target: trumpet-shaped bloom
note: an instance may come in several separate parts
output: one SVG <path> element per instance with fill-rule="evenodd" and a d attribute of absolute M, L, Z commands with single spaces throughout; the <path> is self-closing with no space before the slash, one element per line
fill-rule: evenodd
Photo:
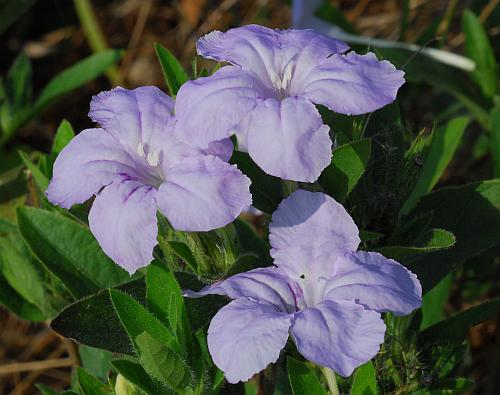
<path fill-rule="evenodd" d="M 270 228 L 271 253 L 276 267 L 261 268 L 238 274 L 208 286 L 198 292 L 187 291 L 185 296 L 198 297 L 210 294 L 225 295 L 234 300 L 224 307 L 213 317 L 208 332 L 208 347 L 214 362 L 224 373 L 229 382 L 246 381 L 269 364 L 277 360 L 290 335 L 300 353 L 309 360 L 333 370 L 343 376 L 349 376 L 355 368 L 374 357 L 384 339 L 385 325 L 379 313 L 390 311 L 397 315 L 406 315 L 421 304 L 421 286 L 415 275 L 397 262 L 374 252 L 356 251 L 359 241 L 358 230 L 352 219 L 341 205 L 325 194 L 298 190 L 282 202 L 272 217 Z"/>
<path fill-rule="evenodd" d="M 88 129 L 78 134 L 59 155 L 54 165 L 54 175 L 46 192 L 48 200 L 67 209 L 96 195 L 89 216 L 90 229 L 107 255 L 131 273 L 151 262 L 153 249 L 157 242 L 157 210 L 164 214 L 175 229 L 189 231 L 206 231 L 223 226 L 232 221 L 252 202 L 249 188 L 250 180 L 235 167 L 225 162 L 231 156 L 232 146 L 231 140 L 213 141 L 203 150 L 180 141 L 174 135 L 175 119 L 172 114 L 174 107 L 173 100 L 155 87 L 142 87 L 134 90 L 119 88 L 92 97 L 89 116 L 102 128 Z"/>
<path fill-rule="evenodd" d="M 321 35 L 311 30 L 273 30 L 259 25 L 249 25 L 224 32 L 214 31 L 201 38 L 197 44 L 198 54 L 207 58 L 231 63 L 211 76 L 188 82 L 178 92 L 175 110 L 183 135 L 204 147 L 211 141 L 226 138 L 235 132 L 240 147 L 248 151 L 253 160 L 267 173 L 281 178 L 307 182 L 314 182 L 331 160 L 331 143 L 328 126 L 324 125 L 314 104 L 321 104 L 336 112 L 346 114 L 361 114 L 373 111 L 393 101 L 400 86 L 404 83 L 403 72 L 397 70 L 389 61 L 378 61 L 374 54 L 359 55 L 353 52 L 346 53 L 349 47 L 341 41 Z"/>

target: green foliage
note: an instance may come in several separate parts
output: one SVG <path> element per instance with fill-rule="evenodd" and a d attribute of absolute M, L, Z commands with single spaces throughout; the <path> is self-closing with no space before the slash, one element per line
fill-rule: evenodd
<path fill-rule="evenodd" d="M 170 93 L 174 98 L 182 84 L 189 79 L 181 64 L 179 62 L 171 52 L 160 44 L 156 42 L 154 45 L 157 56 L 161 66 L 166 83 L 169 89 Z"/>
<path fill-rule="evenodd" d="M 100 75 L 121 58 L 122 54 L 120 50 L 107 50 L 90 56 L 64 70 L 49 81 L 42 90 L 34 102 L 30 101 L 31 91 L 31 67 L 27 58 L 23 55 L 19 56 L 9 74 L 9 81 L 12 80 L 12 87 L 7 90 L 7 95 L 4 102 L 0 104 L 1 125 L 0 146 L 6 143 L 14 134 L 17 130 L 47 107 L 68 93 Z"/>
<path fill-rule="evenodd" d="M 84 369 L 89 373 L 97 377 L 102 380 L 106 380 L 110 369 L 110 362 L 112 358 L 112 354 L 108 351 L 95 348 L 84 345 L 80 345 L 78 350 L 81 363 Z"/>
<path fill-rule="evenodd" d="M 23 207 L 18 209 L 18 222 L 21 233 L 33 252 L 51 272 L 61 279 L 71 293 L 76 297 L 82 297 L 96 292 L 101 289 L 122 283 L 129 278 L 128 274 L 106 256 L 87 227 L 57 213 L 35 208 Z"/>
<path fill-rule="evenodd" d="M 147 372 L 155 379 L 167 385 L 175 391 L 181 393 L 189 387 L 192 381 L 190 369 L 184 360 L 165 342 L 158 340 L 158 336 L 153 336 L 147 332 L 142 332 L 135 340 L 142 364 Z"/>
<path fill-rule="evenodd" d="M 494 299 L 468 309 L 453 316 L 437 323 L 427 328 L 420 334 L 419 341 L 425 344 L 442 343 L 461 343 L 465 338 L 469 329 L 478 324 L 495 316 L 500 310 L 500 299 Z"/>
<path fill-rule="evenodd" d="M 491 132 L 490 143 L 494 174 L 496 178 L 500 178 L 500 105 L 496 105 L 492 110 L 491 115 L 491 125 L 492 123 Z"/>
<path fill-rule="evenodd" d="M 401 209 L 401 215 L 407 214 L 417 203 L 420 198 L 430 192 L 439 180 L 453 156 L 462 139 L 464 131 L 470 120 L 466 117 L 452 119 L 444 128 L 439 128 L 433 132 L 432 140 L 424 158 L 422 158 L 424 163 L 421 172 L 410 195 Z"/>
<path fill-rule="evenodd" d="M 140 389 L 149 395 L 164 395 L 173 394 L 174 392 L 168 388 L 165 387 L 149 376 L 149 375 L 140 364 L 127 359 L 118 359 L 111 362 L 112 366 L 124 377 Z"/>
<path fill-rule="evenodd" d="M 328 393 L 322 385 L 313 370 L 308 367 L 308 365 L 288 356 L 287 361 L 288 373 L 291 387 L 294 395 L 327 395 Z"/>
<path fill-rule="evenodd" d="M 53 143 L 51 152 L 57 156 L 62 150 L 72 139 L 75 135 L 74 131 L 71 125 L 68 121 L 64 119 L 60 124 L 55 135 Z"/>
<path fill-rule="evenodd" d="M 348 194 L 353 189 L 364 172 L 367 164 L 370 158 L 371 148 L 371 139 L 364 139 L 335 148 L 332 155 L 332 160 L 329 166 L 323 172 L 319 180 L 320 184 L 324 187 L 328 194 L 340 202 L 344 201 Z"/>
<path fill-rule="evenodd" d="M 450 248 L 455 244 L 456 240 L 454 236 L 451 232 L 441 229 L 431 229 L 417 239 L 414 246 L 388 246 L 380 248 L 377 250 L 385 256 L 397 260 L 403 260 L 409 257 L 420 254 L 426 254 L 431 252 Z"/>
<path fill-rule="evenodd" d="M 457 265 L 487 250 L 500 242 L 500 234 L 498 230 L 500 226 L 500 180 L 490 180 L 458 187 L 442 188 L 422 198 L 420 202 L 412 213 L 414 218 L 427 214 L 431 215 L 428 227 L 444 229 L 453 233 L 457 241 L 451 248 L 412 258 L 405 262 L 417 275 L 422 284 L 425 293 L 435 285 Z"/>
<path fill-rule="evenodd" d="M 350 395 L 377 395 L 377 384 L 375 370 L 371 362 L 367 362 L 356 369 L 354 376 L 353 381 L 350 392 Z"/>
<path fill-rule="evenodd" d="M 84 395 L 101 395 L 112 394 L 113 392 L 109 387 L 101 382 L 96 378 L 88 373 L 82 368 L 77 368 L 77 374 L 78 382 L 79 386 Z"/>
<path fill-rule="evenodd" d="M 147 295 L 147 301 L 148 309 L 168 327 L 171 329 L 182 349 L 188 353 L 192 352 L 193 346 L 190 341 L 192 335 L 189 321 L 182 296 L 181 290 L 174 276 L 165 266 L 158 262 L 155 262 L 148 267 L 146 275 Z"/>
<path fill-rule="evenodd" d="M 65 337 L 73 339 L 78 342 L 89 346 L 120 353 L 133 355 L 134 351 L 133 347 L 126 331 L 122 325 L 120 318 L 116 312 L 107 289 L 96 294 L 78 301 L 64 309 L 51 323 L 51 328 L 58 333 Z M 141 278 L 116 288 L 133 296 L 135 300 L 145 303 L 145 283 Z"/>
<path fill-rule="evenodd" d="M 130 296 L 123 292 L 117 290 L 111 289 L 110 294 L 113 305 L 123 326 L 128 334 L 130 339 L 137 351 L 137 345 L 136 340 L 139 335 L 146 331 L 160 341 L 162 341 L 178 350 L 174 334 L 155 317 L 151 314 L 138 302 Z"/>
<path fill-rule="evenodd" d="M 231 160 L 231 164 L 236 164 L 239 170 L 240 170 L 251 179 L 250 191 L 252 194 L 252 205 L 256 208 L 266 213 L 272 213 L 277 207 L 283 197 L 281 180 L 276 177 L 268 175 L 256 165 L 247 153 L 238 151 L 234 151 Z"/>
<path fill-rule="evenodd" d="M 30 60 L 24 52 L 20 52 L 11 66 L 6 76 L 5 83 L 5 96 L 9 109 L 10 113 L 14 114 L 23 109 L 24 105 L 31 100 L 32 92 L 32 69 Z"/>
<path fill-rule="evenodd" d="M 0 34 L 3 34 L 8 27 L 14 22 L 23 14 L 34 4 L 36 0 L 4 0 L 0 2 Z"/>
<path fill-rule="evenodd" d="M 27 168 L 30 172 L 38 187 L 42 193 L 47 189 L 49 182 L 48 178 L 43 173 L 38 166 L 34 163 L 32 161 L 26 153 L 19 151 L 19 155 Z"/>
<path fill-rule="evenodd" d="M 450 273 L 442 279 L 438 284 L 423 296 L 422 307 L 423 318 L 421 325 L 421 330 L 425 329 L 431 325 L 443 319 L 444 317 L 444 308 L 450 294 L 453 280 L 452 272 Z"/>
<path fill-rule="evenodd" d="M 495 58 L 493 49 L 489 41 L 488 36 L 480 21 L 472 11 L 467 9 L 463 11 L 462 20 L 462 25 L 465 36 L 465 45 L 468 56 L 474 60 L 476 64 L 476 68 L 473 74 L 474 79 L 478 82 L 484 94 L 489 97 L 493 97 L 497 90 L 498 79 L 497 72 L 497 64 Z"/>

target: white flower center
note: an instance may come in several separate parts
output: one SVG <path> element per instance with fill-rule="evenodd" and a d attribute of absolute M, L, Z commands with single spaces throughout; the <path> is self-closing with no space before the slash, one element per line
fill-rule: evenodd
<path fill-rule="evenodd" d="M 277 90 L 280 98 L 282 99 L 288 96 L 288 90 L 290 83 L 292 79 L 293 70 L 293 66 L 292 62 L 289 62 L 284 69 L 278 74 L 274 74 L 271 78 L 272 82 L 274 86 Z"/>
<path fill-rule="evenodd" d="M 161 156 L 159 151 L 151 150 L 141 142 L 140 141 L 137 148 L 137 152 L 140 157 L 145 159 L 148 164 L 149 165 L 153 167 L 157 167 L 160 165 L 161 161 Z"/>

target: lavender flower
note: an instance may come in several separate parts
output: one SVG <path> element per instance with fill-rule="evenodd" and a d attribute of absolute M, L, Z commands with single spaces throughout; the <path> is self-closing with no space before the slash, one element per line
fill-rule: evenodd
<path fill-rule="evenodd" d="M 225 162 L 231 156 L 232 144 L 229 139 L 211 142 L 204 151 L 178 140 L 174 135 L 175 119 L 172 114 L 175 102 L 156 87 L 142 87 L 134 90 L 117 88 L 93 97 L 89 116 L 103 128 L 87 129 L 78 134 L 59 155 L 54 166 L 54 176 L 46 192 L 49 201 L 65 208 L 86 201 L 95 193 L 96 197 L 89 214 L 90 229 L 107 255 L 131 273 L 151 262 L 153 249 L 157 242 L 157 209 L 165 215 L 175 229 L 190 231 L 206 231 L 223 226 L 235 219 L 244 208 L 252 203 L 249 188 L 250 181 L 239 170 Z"/>
<path fill-rule="evenodd" d="M 178 93 L 175 111 L 184 137 L 206 147 L 210 142 L 236 134 L 240 148 L 247 150 L 254 161 L 267 173 L 281 178 L 307 182 L 314 182 L 331 160 L 331 143 L 328 126 L 324 125 L 320 116 L 313 103 L 323 105 L 336 112 L 346 114 L 361 114 L 373 111 L 393 101 L 400 86 L 404 83 L 403 72 L 397 70 L 389 61 L 378 61 L 374 54 L 359 55 L 353 52 L 346 53 L 349 47 L 341 41 L 321 35 L 311 30 L 273 30 L 259 25 L 249 25 L 224 32 L 214 31 L 199 40 L 197 44 L 198 53 L 207 58 L 228 62 L 233 65 L 223 67 L 212 76 L 191 81 L 183 85 Z"/>
<path fill-rule="evenodd" d="M 204 288 L 199 292 L 187 291 L 185 296 L 196 297 L 212 294 L 226 295 L 234 300 L 220 310 L 212 319 L 208 332 L 208 346 L 214 362 L 224 372 L 228 382 L 246 381 L 269 364 L 277 360 L 290 335 L 300 353 L 309 360 L 327 367 L 344 376 L 349 376 L 356 367 L 374 357 L 384 339 L 385 325 L 379 313 L 390 311 L 397 315 L 406 315 L 421 305 L 421 286 L 415 275 L 397 262 L 374 252 L 356 251 L 360 241 L 357 228 L 352 219 L 341 205 L 325 194 L 298 190 L 282 202 L 272 217 L 270 228 L 271 253 L 276 267 L 261 268 L 238 274 Z"/>

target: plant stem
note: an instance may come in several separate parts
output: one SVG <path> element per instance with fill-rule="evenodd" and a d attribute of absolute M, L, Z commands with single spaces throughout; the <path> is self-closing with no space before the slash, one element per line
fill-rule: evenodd
<path fill-rule="evenodd" d="M 329 390 L 331 395 L 340 395 L 336 379 L 335 374 L 331 369 L 324 367 L 320 367 L 320 369 L 326 379 Z"/>
<path fill-rule="evenodd" d="M 298 189 L 298 182 L 289 180 L 283 180 L 282 183 L 282 187 L 283 197 L 285 198 L 289 196 Z"/>

